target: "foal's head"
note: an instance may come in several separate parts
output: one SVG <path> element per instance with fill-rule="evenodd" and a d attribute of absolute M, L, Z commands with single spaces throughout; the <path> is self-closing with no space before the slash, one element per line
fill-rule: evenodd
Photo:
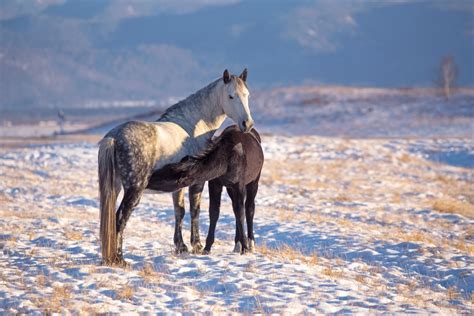
<path fill-rule="evenodd" d="M 247 74 L 247 69 L 245 69 L 240 76 L 230 75 L 227 69 L 223 72 L 223 78 L 224 86 L 222 98 L 223 98 L 223 109 L 226 115 L 230 117 L 239 127 L 242 132 L 248 132 L 252 129 L 254 122 L 251 116 L 248 99 L 249 99 L 249 92 L 246 84 Z"/>

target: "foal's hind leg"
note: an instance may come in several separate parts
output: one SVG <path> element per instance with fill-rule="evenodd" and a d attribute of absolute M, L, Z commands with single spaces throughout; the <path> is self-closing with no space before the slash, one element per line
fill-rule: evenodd
<path fill-rule="evenodd" d="M 247 194 L 245 204 L 245 208 L 247 225 L 247 229 L 249 244 L 249 248 L 250 252 L 254 252 L 255 241 L 253 227 L 253 221 L 255 210 L 255 199 L 258 189 L 258 185 L 260 174 L 256 180 L 250 183 L 246 186 L 246 190 Z"/>
<path fill-rule="evenodd" d="M 133 210 L 138 204 L 143 193 L 143 188 L 131 187 L 125 189 L 124 196 L 122 200 L 121 204 L 117 212 L 117 238 L 118 258 L 116 263 L 122 265 L 127 265 L 123 257 L 122 245 L 123 243 L 123 233 L 127 223 Z"/>
<path fill-rule="evenodd" d="M 181 189 L 172 193 L 173 202 L 175 213 L 175 224 L 174 241 L 176 252 L 179 253 L 187 252 L 188 249 L 183 240 L 182 235 L 182 227 L 183 219 L 185 214 L 184 199 L 184 191 L 185 190 Z"/>
<path fill-rule="evenodd" d="M 199 226 L 199 219 L 200 209 L 201 195 L 204 187 L 204 183 L 200 184 L 197 184 L 189 187 L 190 210 L 191 216 L 191 243 L 194 253 L 201 253 L 203 248 L 203 247 L 200 241 Z"/>

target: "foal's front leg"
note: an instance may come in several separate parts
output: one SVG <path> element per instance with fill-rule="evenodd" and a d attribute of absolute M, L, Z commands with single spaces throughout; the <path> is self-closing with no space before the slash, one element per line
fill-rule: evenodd
<path fill-rule="evenodd" d="M 218 180 L 213 180 L 208 182 L 210 204 L 209 207 L 209 213 L 210 221 L 208 234 L 206 240 L 206 245 L 204 249 L 204 253 L 210 253 L 213 244 L 215 239 L 215 232 L 216 226 L 219 216 L 220 211 L 221 195 L 223 186 L 219 182 Z"/>
<path fill-rule="evenodd" d="M 199 226 L 200 205 L 201 199 L 201 195 L 204 187 L 204 183 L 200 184 L 197 184 L 189 187 L 190 210 L 191 216 L 191 243 L 194 253 L 202 253 L 203 247 L 200 241 Z"/>
<path fill-rule="evenodd" d="M 236 228 L 235 245 L 234 252 L 246 253 L 249 251 L 247 238 L 244 227 L 245 223 L 245 217 L 244 204 L 245 196 L 246 192 L 244 188 L 239 188 L 235 187 L 233 188 L 227 188 L 227 191 L 230 197 L 231 197 L 234 214 L 236 222 Z"/>

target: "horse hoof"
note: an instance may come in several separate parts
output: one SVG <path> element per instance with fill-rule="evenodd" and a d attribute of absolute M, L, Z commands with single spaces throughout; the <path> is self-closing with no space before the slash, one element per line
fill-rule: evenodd
<path fill-rule="evenodd" d="M 241 255 L 243 255 L 251 253 L 250 249 L 245 247 L 244 247 L 241 252 Z"/>
<path fill-rule="evenodd" d="M 105 266 L 124 268 L 128 268 L 131 266 L 127 261 L 122 258 L 116 258 L 115 260 L 107 261 L 103 261 L 102 260 L 101 265 L 107 265 Z"/>
<path fill-rule="evenodd" d="M 129 263 L 122 258 L 123 259 L 118 260 L 115 264 L 117 266 L 126 269 L 124 268 L 129 268 L 132 266 Z"/>
<path fill-rule="evenodd" d="M 241 253 L 242 251 L 242 246 L 240 242 L 237 242 L 234 247 L 233 252 L 236 253 Z"/>
<path fill-rule="evenodd" d="M 195 254 L 200 254 L 202 253 L 204 248 L 201 243 L 196 243 L 198 244 L 194 244 L 193 247 L 192 253 Z"/>
<path fill-rule="evenodd" d="M 178 254 L 187 253 L 188 251 L 188 249 L 186 245 L 184 244 L 179 245 L 176 249 L 176 253 Z"/>
<path fill-rule="evenodd" d="M 207 255 L 209 255 L 211 251 L 210 249 L 204 249 L 202 252 L 202 254 Z"/>
<path fill-rule="evenodd" d="M 249 251 L 250 253 L 254 253 L 255 248 L 255 244 L 254 240 L 249 240 Z"/>
<path fill-rule="evenodd" d="M 130 264 L 126 262 L 123 258 L 115 258 L 117 259 L 107 260 L 108 261 L 102 260 L 100 264 L 103 265 L 113 267 L 120 267 L 125 268 L 130 267 Z"/>

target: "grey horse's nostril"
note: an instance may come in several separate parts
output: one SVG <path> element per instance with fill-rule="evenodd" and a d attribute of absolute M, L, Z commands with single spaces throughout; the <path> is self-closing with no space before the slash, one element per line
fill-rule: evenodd
<path fill-rule="evenodd" d="M 244 128 L 245 130 L 247 128 L 247 124 L 246 121 L 242 121 L 242 125 Z"/>

